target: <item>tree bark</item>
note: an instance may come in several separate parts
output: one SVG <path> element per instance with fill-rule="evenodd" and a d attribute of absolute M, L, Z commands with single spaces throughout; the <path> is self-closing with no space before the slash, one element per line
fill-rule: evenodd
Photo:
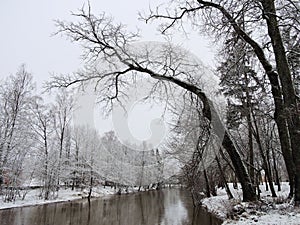
<path fill-rule="evenodd" d="M 284 100 L 285 114 L 287 116 L 288 126 L 290 136 L 293 159 L 295 167 L 295 206 L 300 204 L 300 142 L 300 119 L 299 115 L 298 102 L 287 58 L 285 49 L 283 43 L 281 33 L 279 29 L 277 18 L 275 5 L 274 0 L 261 0 L 264 12 L 264 16 L 267 22 L 268 30 L 274 52 L 276 64 L 276 68 L 281 82 L 282 87 L 282 91 Z"/>

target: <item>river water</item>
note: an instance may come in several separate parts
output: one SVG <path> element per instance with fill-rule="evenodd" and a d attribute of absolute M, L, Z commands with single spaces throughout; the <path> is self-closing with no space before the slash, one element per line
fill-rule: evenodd
<path fill-rule="evenodd" d="M 222 222 L 203 210 L 194 210 L 191 198 L 186 190 L 174 189 L 166 189 L 159 191 L 153 191 L 131 194 L 105 197 L 96 199 L 92 199 L 90 205 L 86 199 L 64 203 L 56 203 L 37 206 L 0 210 L 0 225 L 218 225 Z"/>

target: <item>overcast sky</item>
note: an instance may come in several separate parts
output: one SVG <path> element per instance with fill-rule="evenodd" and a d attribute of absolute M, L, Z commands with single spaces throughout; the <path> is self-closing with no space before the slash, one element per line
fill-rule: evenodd
<path fill-rule="evenodd" d="M 26 64 L 27 68 L 33 75 L 39 86 L 42 82 L 50 77 L 49 73 L 70 73 L 76 70 L 82 66 L 80 57 L 81 51 L 79 46 L 71 43 L 63 37 L 50 35 L 56 31 L 53 20 L 57 19 L 66 20 L 72 20 L 71 11 L 76 12 L 77 9 L 81 8 L 86 1 L 82 0 L 28 0 L 24 1 L 10 0 L 2 0 L 0 10 L 1 10 L 0 17 L 1 30 L 0 41 L 0 78 L 6 77 L 10 74 L 15 73 L 17 69 L 22 63 Z M 116 21 L 128 24 L 130 29 L 140 28 L 143 36 L 143 40 L 152 41 L 162 40 L 156 28 L 157 24 L 147 25 L 143 22 L 138 20 L 138 11 L 147 11 L 150 5 L 154 6 L 161 2 L 166 2 L 161 0 L 141 0 L 119 1 L 90 0 L 94 14 L 104 11 L 114 17 Z M 187 40 L 182 36 L 175 36 L 174 40 L 193 51 L 204 63 L 212 65 L 213 56 L 207 42 L 196 34 L 191 36 L 191 40 Z"/>
<path fill-rule="evenodd" d="M 0 8 L 0 23 L 1 27 L 0 44 L 0 79 L 15 73 L 20 65 L 24 63 L 28 71 L 31 72 L 40 89 L 44 81 L 49 79 L 51 73 L 62 74 L 72 73 L 82 67 L 81 54 L 81 50 L 79 46 L 70 42 L 61 36 L 55 36 L 51 35 L 57 30 L 54 24 L 55 19 L 72 21 L 71 13 L 81 8 L 86 1 L 80 0 L 2 0 Z M 134 30 L 139 27 L 142 35 L 142 41 L 163 41 L 163 39 L 157 30 L 158 22 L 150 25 L 138 20 L 138 12 L 141 11 L 147 12 L 150 5 L 155 6 L 167 1 L 159 0 L 141 0 L 119 1 L 90 0 L 93 13 L 97 14 L 104 11 L 115 18 L 116 22 L 121 22 L 128 25 L 128 29 Z M 197 33 L 193 33 L 188 40 L 184 35 L 174 34 L 174 42 L 190 50 L 202 60 L 207 65 L 213 65 L 213 54 L 208 42 L 203 39 Z M 149 126 L 154 118 L 157 118 L 157 113 L 151 112 L 152 118 L 145 119 L 149 109 L 143 106 L 143 110 L 147 109 L 143 114 L 139 111 L 132 117 L 136 122 L 130 122 L 137 134 L 149 137 Z M 112 126 L 111 120 L 101 120 L 95 123 L 97 127 L 103 127 L 102 132 L 109 130 Z M 98 116 L 93 119 L 97 120 Z"/>

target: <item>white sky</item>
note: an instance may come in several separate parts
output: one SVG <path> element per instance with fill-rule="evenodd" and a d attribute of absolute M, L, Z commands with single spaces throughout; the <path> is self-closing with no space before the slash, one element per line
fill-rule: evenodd
<path fill-rule="evenodd" d="M 51 73 L 62 74 L 71 73 L 82 67 L 80 56 L 82 51 L 79 46 L 70 42 L 63 37 L 59 36 L 51 36 L 56 30 L 54 23 L 55 19 L 72 21 L 71 11 L 75 12 L 84 5 L 85 0 L 2 0 L 0 7 L 0 25 L 1 29 L 0 42 L 0 79 L 15 73 L 21 64 L 25 63 L 28 71 L 31 72 L 39 87 L 41 87 L 43 82 L 49 78 Z M 141 0 L 119 1 L 90 0 L 92 11 L 96 14 L 104 11 L 115 18 L 116 22 L 121 22 L 128 25 L 128 28 L 134 30 L 138 27 L 141 31 L 142 37 L 141 41 L 163 41 L 156 28 L 159 23 L 147 24 L 138 20 L 138 11 L 148 11 L 149 5 L 154 6 L 167 1 L 159 0 Z M 187 48 L 196 55 L 207 65 L 213 65 L 213 54 L 208 42 L 202 38 L 195 32 L 188 41 L 183 35 L 174 34 L 174 40 L 177 44 L 180 43 L 183 47 Z M 143 124 L 139 121 L 136 122 L 140 125 L 140 129 L 144 129 Z M 144 121 L 145 117 L 140 119 Z M 149 120 L 146 124 L 150 124 Z"/>
<path fill-rule="evenodd" d="M 82 66 L 80 57 L 81 51 L 78 45 L 71 43 L 63 37 L 59 36 L 51 36 L 56 30 L 53 19 L 72 20 L 71 11 L 75 11 L 84 5 L 85 0 L 20 0 L 2 0 L 0 7 L 0 25 L 1 29 L 0 42 L 0 79 L 16 72 L 19 66 L 23 63 L 27 64 L 27 69 L 32 73 L 36 81 L 40 84 L 50 77 L 49 73 L 70 73 L 76 70 Z M 105 11 L 114 17 L 116 21 L 128 24 L 130 29 L 140 28 L 143 36 L 143 40 L 150 41 L 159 40 L 163 40 L 156 29 L 157 24 L 148 25 L 143 22 L 138 20 L 138 11 L 147 11 L 150 5 L 154 6 L 162 2 L 167 2 L 160 0 L 141 0 L 119 1 L 90 0 L 94 13 Z M 182 43 L 184 47 L 188 48 L 202 60 L 205 64 L 212 65 L 212 60 L 213 56 L 207 42 L 202 39 L 199 35 L 194 34 L 188 42 L 183 36 L 175 36 L 174 40 L 178 43 Z"/>

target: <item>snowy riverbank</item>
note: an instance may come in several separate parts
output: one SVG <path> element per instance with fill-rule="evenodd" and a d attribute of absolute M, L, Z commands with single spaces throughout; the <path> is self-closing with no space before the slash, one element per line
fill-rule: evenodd
<path fill-rule="evenodd" d="M 22 199 L 23 191 L 20 191 L 20 194 L 14 202 L 3 202 L 3 196 L 0 195 L 0 209 L 6 209 L 10 208 L 30 206 L 47 204 L 52 203 L 65 202 L 82 199 L 87 198 L 90 190 L 86 189 L 81 190 L 80 188 L 73 190 L 72 191 L 70 187 L 66 189 L 62 187 L 59 191 L 54 199 L 48 200 L 41 199 L 39 196 L 40 192 L 40 189 L 36 189 L 28 190 L 23 201 Z M 120 194 L 119 192 L 119 188 L 115 189 L 114 187 L 109 186 L 103 187 L 105 186 L 97 186 L 92 188 L 91 198 L 96 198 L 101 197 L 108 196 L 116 194 Z M 147 191 L 156 190 L 156 188 L 151 189 L 147 189 L 141 188 L 140 191 L 138 187 L 129 187 L 127 188 L 121 188 L 121 194 L 125 194 L 141 192 Z M 169 187 L 179 187 L 181 186 L 175 185 L 169 185 Z"/>
<path fill-rule="evenodd" d="M 71 188 L 65 189 L 61 188 L 58 193 L 57 197 L 55 199 L 47 200 L 40 199 L 38 196 L 39 196 L 40 190 L 38 189 L 30 190 L 26 195 L 24 201 L 20 198 L 16 199 L 16 201 L 12 202 L 3 202 L 2 198 L 1 200 L 0 198 L 0 209 L 4 209 L 18 207 L 29 206 L 47 204 L 49 203 L 64 202 L 80 199 L 85 198 L 88 196 L 88 190 L 83 190 L 81 191 L 80 189 L 74 190 L 69 189 Z M 92 195 L 92 197 L 101 197 L 116 194 L 118 190 L 110 187 L 106 187 L 101 186 L 93 188 Z M 136 192 L 137 188 L 132 188 L 128 189 L 128 193 Z"/>
<path fill-rule="evenodd" d="M 218 196 L 203 199 L 202 204 L 207 210 L 215 215 L 220 218 L 224 220 L 224 224 L 235 224 L 240 225 L 253 224 L 257 224 L 261 225 L 265 224 L 269 224 L 300 225 L 300 209 L 293 207 L 292 203 L 286 200 L 289 192 L 289 188 L 288 183 L 284 182 L 282 185 L 282 191 L 277 192 L 277 198 L 272 198 L 270 191 L 266 191 L 264 185 L 260 185 L 261 192 L 261 200 L 255 204 L 253 203 L 242 203 L 242 193 L 240 187 L 238 190 L 234 189 L 232 184 L 229 184 L 235 199 L 229 200 L 224 189 L 218 189 Z"/>

